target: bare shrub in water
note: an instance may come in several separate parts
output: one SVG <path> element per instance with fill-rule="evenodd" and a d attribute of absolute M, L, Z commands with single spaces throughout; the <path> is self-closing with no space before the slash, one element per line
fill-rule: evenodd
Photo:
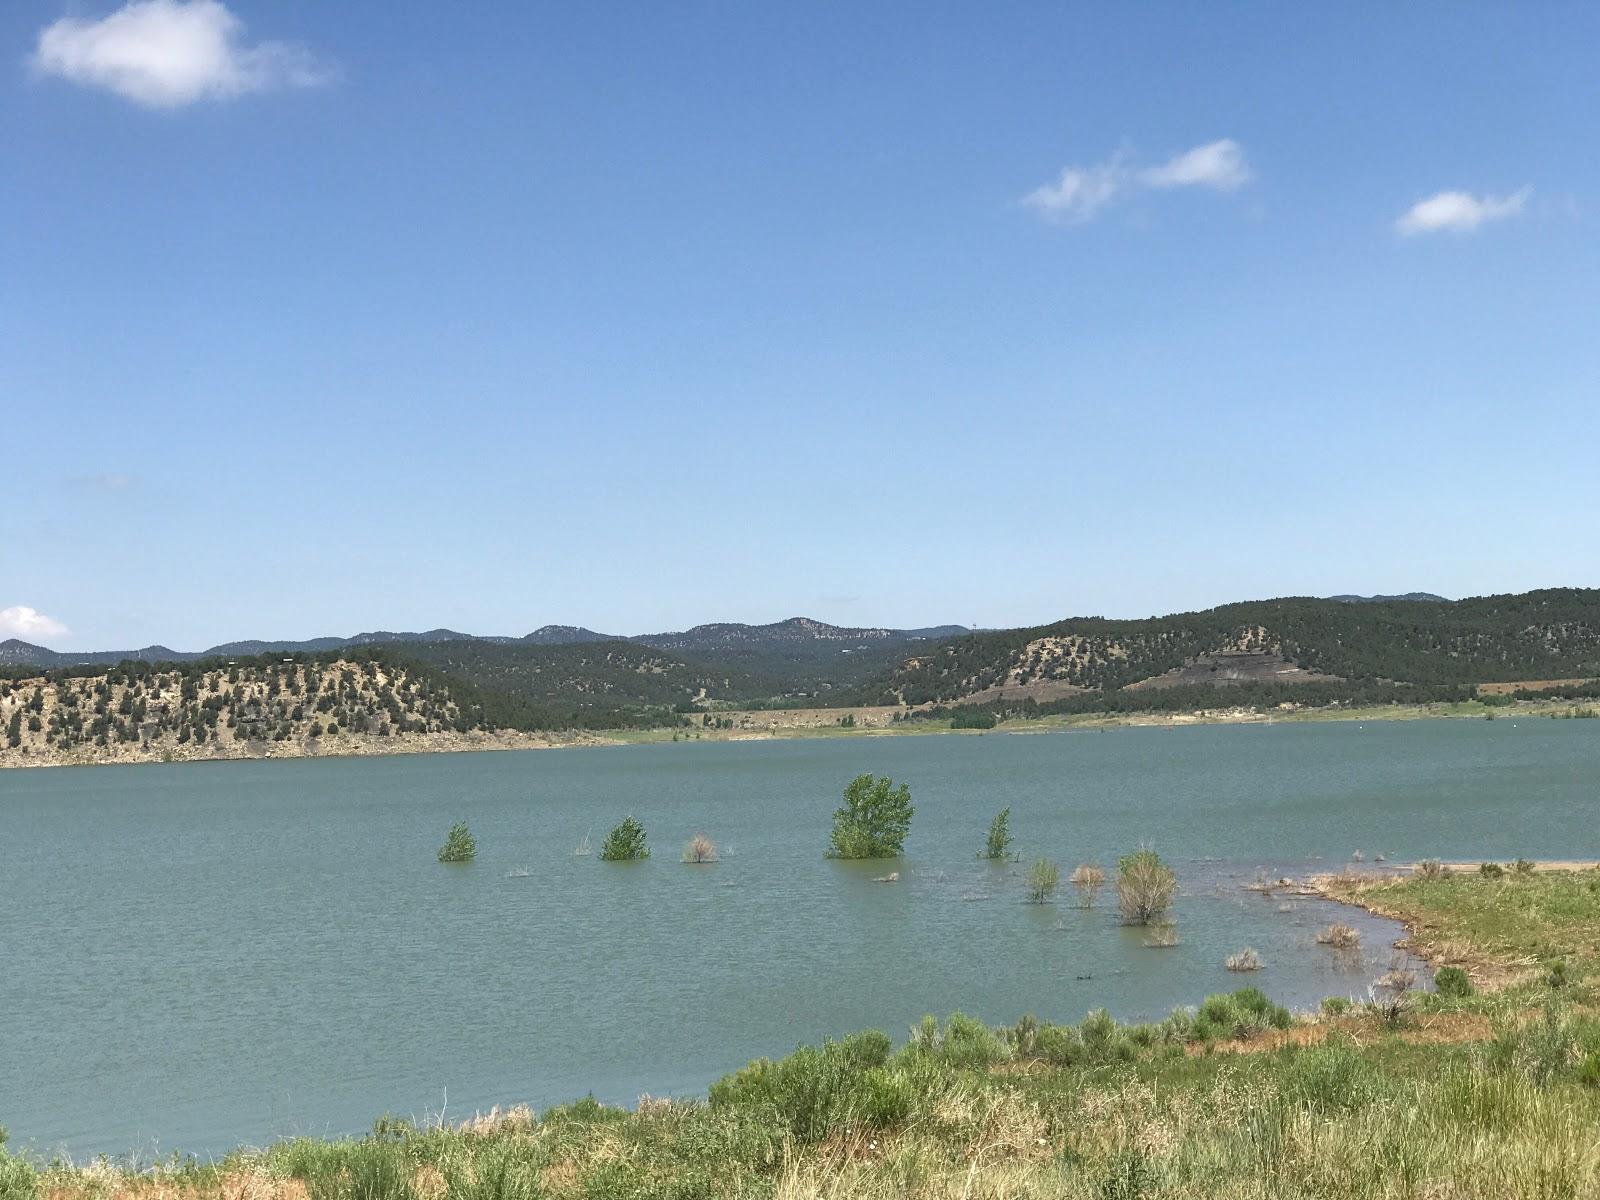
<path fill-rule="evenodd" d="M 1334 923 L 1317 932 L 1315 939 L 1318 944 L 1325 945 L 1338 949 L 1351 949 L 1360 945 L 1361 937 L 1359 931 L 1346 924 Z"/>
<path fill-rule="evenodd" d="M 1225 961 L 1225 966 L 1227 970 L 1235 972 L 1248 972 L 1262 969 L 1264 964 L 1258 952 L 1252 948 L 1247 948 L 1230 956 Z"/>
<path fill-rule="evenodd" d="M 1105 883 L 1105 872 L 1095 863 L 1082 863 L 1075 868 L 1069 880 L 1076 890 L 1080 907 L 1092 908 Z"/>
<path fill-rule="evenodd" d="M 1119 862 L 1116 886 L 1120 911 L 1124 920 L 1134 924 L 1148 925 L 1170 909 L 1176 886 L 1175 875 L 1154 850 L 1145 848 L 1123 857 Z"/>
<path fill-rule="evenodd" d="M 702 833 L 695 833 L 683 851 L 683 862 L 691 864 L 709 864 L 717 861 L 717 847 L 710 837 Z"/>

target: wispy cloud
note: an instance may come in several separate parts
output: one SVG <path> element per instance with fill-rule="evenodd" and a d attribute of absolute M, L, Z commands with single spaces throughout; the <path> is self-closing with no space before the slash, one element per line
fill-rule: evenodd
<path fill-rule="evenodd" d="M 32 60 L 34 70 L 85 86 L 102 88 L 149 108 L 175 108 L 206 99 L 227 99 L 272 89 L 316 86 L 330 81 L 334 71 L 301 46 L 272 41 L 245 44 L 242 23 L 220 0 L 133 0 L 99 21 L 65 17 L 41 30 Z"/>
<path fill-rule="evenodd" d="M 1461 191 L 1442 191 L 1417 202 L 1395 222 L 1395 230 L 1403 236 L 1443 232 L 1465 233 L 1473 231 L 1484 224 L 1520 215 L 1532 194 L 1532 188 L 1526 186 L 1506 196 L 1476 195 Z"/>
<path fill-rule="evenodd" d="M 1047 220 L 1065 224 L 1080 224 L 1093 220 L 1117 200 L 1142 190 L 1166 190 L 1194 187 L 1226 192 L 1235 191 L 1254 178 L 1241 145 L 1232 139 L 1222 139 L 1187 150 L 1158 165 L 1138 167 L 1129 151 L 1121 150 L 1102 163 L 1064 168 L 1055 182 L 1043 185 L 1024 196 L 1021 202 Z"/>
<path fill-rule="evenodd" d="M 15 637 L 27 640 L 62 637 L 69 632 L 64 624 L 28 606 L 18 605 L 0 610 L 0 636 Z"/>

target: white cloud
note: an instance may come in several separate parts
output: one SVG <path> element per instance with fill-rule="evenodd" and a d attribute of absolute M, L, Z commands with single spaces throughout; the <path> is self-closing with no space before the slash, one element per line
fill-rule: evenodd
<path fill-rule="evenodd" d="M 0 636 L 17 637 L 26 640 L 61 637 L 68 633 L 67 627 L 60 622 L 27 606 L 18 605 L 0 610 Z"/>
<path fill-rule="evenodd" d="M 1241 145 L 1229 138 L 1191 148 L 1158 166 L 1139 168 L 1130 163 L 1131 154 L 1123 149 L 1101 164 L 1065 167 L 1056 182 L 1044 185 L 1023 196 L 1022 203 L 1049 220 L 1071 225 L 1093 220 L 1117 199 L 1144 189 L 1167 190 L 1186 187 L 1200 187 L 1233 192 L 1253 178 Z"/>
<path fill-rule="evenodd" d="M 1192 149 L 1176 156 L 1161 166 L 1146 169 L 1139 174 L 1145 186 L 1161 189 L 1188 186 L 1202 186 L 1224 191 L 1233 191 L 1250 181 L 1252 173 L 1246 162 L 1242 146 L 1232 139 L 1222 139 Z"/>
<path fill-rule="evenodd" d="M 1056 183 L 1043 185 L 1026 195 L 1022 202 L 1048 219 L 1068 223 L 1079 223 L 1091 220 L 1113 201 L 1126 185 L 1128 174 L 1124 161 L 1126 153 L 1120 152 L 1104 163 L 1087 167 L 1068 167 L 1063 169 Z"/>
<path fill-rule="evenodd" d="M 147 107 L 174 108 L 205 99 L 224 99 L 277 88 L 314 86 L 327 82 L 333 73 L 304 48 L 281 42 L 242 43 L 243 24 L 218 0 L 133 0 L 99 21 L 63 17 L 41 31 L 32 61 L 35 70 L 85 86 L 100 87 Z"/>
<path fill-rule="evenodd" d="M 1459 191 L 1441 191 L 1416 203 L 1394 223 L 1396 231 L 1403 236 L 1441 232 L 1467 233 L 1488 222 L 1519 215 L 1532 194 L 1532 188 L 1526 186 L 1513 193 L 1499 197 L 1486 194 L 1480 197 Z"/>

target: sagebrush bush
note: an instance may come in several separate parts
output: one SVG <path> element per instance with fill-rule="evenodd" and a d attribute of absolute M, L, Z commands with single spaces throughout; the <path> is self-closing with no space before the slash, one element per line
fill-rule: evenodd
<path fill-rule="evenodd" d="M 1450 877 L 1452 873 L 1449 867 L 1438 860 L 1428 859 L 1417 863 L 1414 869 L 1414 875 L 1426 881 L 1438 881 Z"/>

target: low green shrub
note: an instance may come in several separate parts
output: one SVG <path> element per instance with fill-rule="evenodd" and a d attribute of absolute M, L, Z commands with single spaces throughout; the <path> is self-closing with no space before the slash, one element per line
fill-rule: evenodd
<path fill-rule="evenodd" d="M 836 1131 L 874 1127 L 903 1119 L 910 1107 L 912 1094 L 885 1069 L 892 1048 L 889 1036 L 875 1030 L 852 1035 L 838 1042 L 826 1041 L 819 1047 L 803 1046 L 782 1060 L 759 1059 L 714 1083 L 707 1094 L 711 1108 L 745 1113 L 764 1112 L 788 1135 L 802 1142 L 816 1142 Z"/>
<path fill-rule="evenodd" d="M 1436 972 L 1434 981 L 1436 994 L 1447 999 L 1460 999 L 1469 996 L 1473 990 L 1470 979 L 1463 969 L 1453 966 L 1444 966 Z"/>
<path fill-rule="evenodd" d="M 1479 865 L 1479 874 L 1486 879 L 1501 879 L 1505 873 L 1504 869 L 1498 862 L 1486 861 Z"/>
<path fill-rule="evenodd" d="M 1338 1016 L 1348 1013 L 1353 1006 L 1349 998 L 1337 996 L 1324 997 L 1321 1003 L 1321 1010 L 1325 1015 Z"/>

